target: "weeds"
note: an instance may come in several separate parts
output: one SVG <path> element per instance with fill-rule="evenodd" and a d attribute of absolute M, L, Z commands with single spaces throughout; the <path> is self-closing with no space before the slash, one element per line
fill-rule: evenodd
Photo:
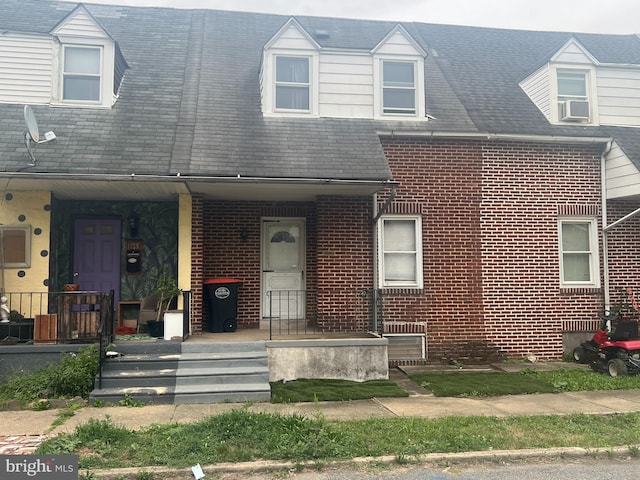
<path fill-rule="evenodd" d="M 91 346 L 76 353 L 63 353 L 59 361 L 50 364 L 40 369 L 30 373 L 13 376 L 4 383 L 0 384 L 0 401 L 15 399 L 24 404 L 36 401 L 42 398 L 68 398 L 79 396 L 86 398 L 93 387 L 95 376 L 98 370 L 98 354 L 96 346 Z"/>

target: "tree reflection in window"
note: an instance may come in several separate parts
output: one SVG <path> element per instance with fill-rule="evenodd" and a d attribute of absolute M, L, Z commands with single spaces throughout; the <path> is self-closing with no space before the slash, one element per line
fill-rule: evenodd
<path fill-rule="evenodd" d="M 288 232 L 286 231 L 279 231 L 273 235 L 270 241 L 272 243 L 280 243 L 284 242 L 287 243 L 294 243 L 296 242 L 295 237 Z"/>

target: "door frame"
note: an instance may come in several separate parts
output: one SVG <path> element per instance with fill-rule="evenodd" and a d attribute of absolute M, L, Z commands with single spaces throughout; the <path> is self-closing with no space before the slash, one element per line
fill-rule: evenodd
<path fill-rule="evenodd" d="M 76 268 L 75 262 L 76 256 L 76 248 L 79 248 L 76 244 L 76 230 L 79 221 L 85 220 L 92 221 L 111 220 L 119 223 L 118 252 L 116 258 L 117 262 L 115 263 L 118 274 L 118 280 L 114 289 L 114 311 L 120 296 L 122 273 L 121 263 L 122 257 L 122 248 L 123 222 L 122 217 L 115 215 L 89 215 L 83 214 L 81 215 L 73 216 L 71 219 L 71 230 L 72 228 L 69 256 L 70 273 L 75 274 Z"/>
<path fill-rule="evenodd" d="M 306 291 L 306 279 L 307 243 L 306 234 L 307 226 L 305 217 L 297 217 L 269 216 L 260 218 L 260 314 L 260 318 L 269 318 L 269 311 L 266 296 L 266 292 L 267 286 L 265 280 L 266 268 L 265 264 L 266 250 L 266 224 L 285 222 L 293 222 L 300 223 L 301 228 L 300 241 L 300 256 L 302 264 L 300 270 L 301 277 L 300 284 L 301 291 Z M 299 310 L 303 319 L 306 314 L 306 302 L 304 298 Z"/>

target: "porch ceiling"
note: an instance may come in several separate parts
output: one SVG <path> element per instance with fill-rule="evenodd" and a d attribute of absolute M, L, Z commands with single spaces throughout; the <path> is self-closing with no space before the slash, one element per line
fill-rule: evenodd
<path fill-rule="evenodd" d="M 368 196 L 389 186 L 389 182 L 376 182 L 304 180 L 292 181 L 285 180 L 215 179 L 189 179 L 178 177 L 152 177 L 130 176 L 110 177 L 105 179 L 93 178 L 44 178 L 13 176 L 0 177 L 0 189 L 5 192 L 18 191 L 51 191 L 57 198 L 65 200 L 159 201 L 175 199 L 179 194 L 200 194 L 209 199 L 240 201 L 313 201 L 320 195 L 357 196 Z"/>

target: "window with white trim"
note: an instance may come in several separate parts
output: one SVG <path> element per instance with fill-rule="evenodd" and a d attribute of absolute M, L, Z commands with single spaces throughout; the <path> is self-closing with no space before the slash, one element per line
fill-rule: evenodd
<path fill-rule="evenodd" d="M 384 215 L 378 223 L 379 233 L 379 285 L 383 288 L 422 288 L 423 284 L 422 259 L 422 234 L 421 217 L 416 215 Z"/>
<path fill-rule="evenodd" d="M 31 235 L 31 226 L 0 226 L 0 266 L 7 268 L 11 268 L 30 267 Z"/>
<path fill-rule="evenodd" d="M 579 286 L 600 287 L 598 243 L 597 222 L 595 218 L 569 218 L 560 218 L 559 223 L 560 263 L 561 287 L 574 287 Z"/>
<path fill-rule="evenodd" d="M 311 61 L 310 57 L 283 56 L 275 56 L 275 109 L 282 111 L 310 111 L 310 106 L 311 80 L 310 69 Z"/>
<path fill-rule="evenodd" d="M 557 94 L 558 116 L 559 121 L 580 122 L 589 122 L 592 117 L 592 106 L 589 100 L 589 73 L 585 71 L 573 70 L 557 70 L 556 76 L 557 86 Z"/>
<path fill-rule="evenodd" d="M 62 74 L 62 101 L 95 102 L 101 102 L 102 72 L 102 49 L 98 47 L 72 46 L 65 45 L 63 54 L 64 56 Z"/>
<path fill-rule="evenodd" d="M 416 66 L 415 62 L 407 62 L 382 60 L 382 114 L 409 115 L 416 115 Z"/>

